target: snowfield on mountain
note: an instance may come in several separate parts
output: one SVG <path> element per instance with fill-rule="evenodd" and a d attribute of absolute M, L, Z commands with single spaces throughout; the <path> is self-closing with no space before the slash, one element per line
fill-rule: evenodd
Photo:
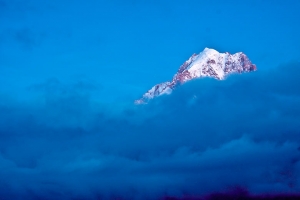
<path fill-rule="evenodd" d="M 135 104 L 143 104 L 156 97 L 160 96 L 164 94 L 171 94 L 174 89 L 179 86 L 189 81 L 197 78 L 206 77 L 212 77 L 218 80 L 224 80 L 227 75 L 235 73 L 251 72 L 256 70 L 256 65 L 251 63 L 249 59 L 244 53 L 240 52 L 233 54 L 227 52 L 221 53 L 213 49 L 205 48 L 202 52 L 198 54 L 194 54 L 185 62 L 181 65 L 177 72 L 173 77 L 172 81 L 163 82 L 154 86 L 139 99 L 135 101 Z"/>

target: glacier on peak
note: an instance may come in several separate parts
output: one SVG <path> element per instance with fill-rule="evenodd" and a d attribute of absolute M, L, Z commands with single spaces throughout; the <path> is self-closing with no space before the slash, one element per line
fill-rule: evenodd
<path fill-rule="evenodd" d="M 237 73 L 250 72 L 256 70 L 256 65 L 252 64 L 248 57 L 244 53 L 240 52 L 233 54 L 227 53 L 220 53 L 214 49 L 206 48 L 199 54 L 194 54 L 186 61 L 181 65 L 177 72 L 173 77 L 172 81 L 165 82 L 158 84 L 154 86 L 139 99 L 135 101 L 135 104 L 142 104 L 146 103 L 151 99 L 164 94 L 171 94 L 174 89 L 179 85 L 183 84 L 188 81 L 198 78 L 203 77 L 212 77 L 218 80 L 224 80 L 228 74 Z"/>

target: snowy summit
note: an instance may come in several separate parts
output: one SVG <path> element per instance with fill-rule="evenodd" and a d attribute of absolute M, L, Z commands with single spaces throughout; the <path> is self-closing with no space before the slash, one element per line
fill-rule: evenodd
<path fill-rule="evenodd" d="M 141 99 L 135 101 L 135 104 L 142 104 L 146 103 L 151 99 L 164 94 L 170 94 L 177 86 L 196 78 L 205 77 L 212 77 L 219 80 L 224 80 L 228 74 L 256 71 L 256 65 L 252 64 L 251 62 L 245 54 L 241 52 L 233 54 L 227 53 L 220 53 L 213 49 L 205 48 L 201 53 L 197 54 L 193 54 L 187 61 L 182 64 L 173 78 L 172 81 L 170 81 L 158 84 L 152 87 L 149 91 L 145 93 Z"/>

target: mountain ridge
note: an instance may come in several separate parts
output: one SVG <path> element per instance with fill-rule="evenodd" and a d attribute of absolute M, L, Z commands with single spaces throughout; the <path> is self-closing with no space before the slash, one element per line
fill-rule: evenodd
<path fill-rule="evenodd" d="M 176 73 L 173 77 L 172 81 L 163 82 L 155 85 L 149 90 L 139 99 L 134 102 L 136 104 L 145 104 L 150 100 L 156 97 L 166 94 L 171 94 L 173 90 L 184 83 L 197 78 L 206 77 L 212 77 L 218 80 L 224 80 L 228 74 L 249 72 L 257 70 L 256 65 L 252 63 L 246 55 L 242 52 L 231 54 L 227 52 L 221 53 L 213 49 L 206 48 L 198 54 L 194 54 L 186 61 L 181 65 Z"/>

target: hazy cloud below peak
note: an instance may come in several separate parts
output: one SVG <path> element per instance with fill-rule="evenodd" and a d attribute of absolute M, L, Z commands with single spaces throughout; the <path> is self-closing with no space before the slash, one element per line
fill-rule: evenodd
<path fill-rule="evenodd" d="M 299 63 L 282 65 L 267 72 L 259 71 L 253 73 L 231 75 L 226 81 L 217 81 L 213 79 L 205 78 L 192 81 L 181 86 L 170 95 L 161 96 L 146 105 L 125 107 L 124 112 L 111 116 L 107 110 L 92 102 L 91 96 L 85 95 L 92 91 L 90 87 L 77 87 L 77 83 L 70 87 L 62 87 L 59 81 L 54 79 L 34 87 L 36 92 L 46 99 L 45 103 L 24 105 L 7 102 L 1 105 L 0 144 L 0 158 L 1 178 L 1 195 L 6 197 L 39 198 L 52 197 L 58 199 L 87 197 L 94 198 L 110 198 L 115 195 L 125 198 L 158 198 L 166 195 L 179 196 L 184 194 L 203 195 L 213 192 L 223 191 L 227 188 L 238 186 L 246 188 L 253 194 L 286 192 L 293 193 L 299 191 L 299 167 L 300 151 L 299 126 L 300 110 L 298 102 L 300 95 L 297 87 L 300 83 L 297 78 L 300 67 Z M 278 83 L 279 76 L 285 77 Z"/>

